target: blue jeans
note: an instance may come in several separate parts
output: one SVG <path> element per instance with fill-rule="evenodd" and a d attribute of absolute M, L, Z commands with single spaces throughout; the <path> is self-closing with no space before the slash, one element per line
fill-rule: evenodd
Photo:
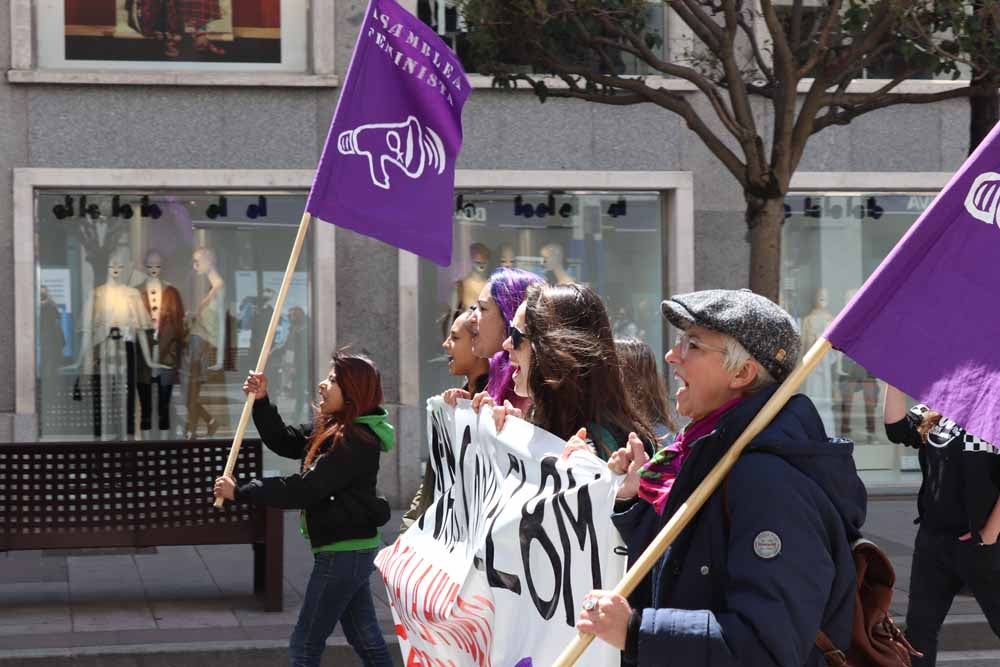
<path fill-rule="evenodd" d="M 310 577 L 298 620 L 290 641 L 290 667 L 319 667 L 326 641 L 340 620 L 347 639 L 366 667 L 392 667 L 393 663 L 376 617 L 369 581 L 374 568 L 375 551 L 321 552 L 315 555 L 314 567 Z"/>

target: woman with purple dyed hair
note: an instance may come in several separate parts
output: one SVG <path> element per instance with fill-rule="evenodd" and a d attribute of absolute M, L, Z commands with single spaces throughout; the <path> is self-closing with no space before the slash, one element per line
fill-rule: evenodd
<path fill-rule="evenodd" d="M 468 323 L 468 327 L 472 336 L 472 350 L 476 356 L 490 360 L 489 379 L 485 390 L 499 406 L 508 401 L 517 408 L 524 409 L 530 404 L 530 400 L 516 395 L 514 391 L 513 370 L 510 366 L 509 353 L 502 348 L 503 341 L 510 336 L 510 323 L 518 307 L 524 301 L 529 285 L 543 282 L 539 276 L 521 269 L 499 268 L 493 272 L 488 283 L 483 287 Z M 472 398 L 469 394 L 460 390 L 449 390 L 445 395 L 445 400 L 454 405 L 456 398 Z"/>

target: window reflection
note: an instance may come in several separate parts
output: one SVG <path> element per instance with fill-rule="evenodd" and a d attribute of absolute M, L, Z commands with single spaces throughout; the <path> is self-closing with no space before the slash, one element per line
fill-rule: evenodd
<path fill-rule="evenodd" d="M 44 440 L 144 440 L 232 436 L 244 401 L 240 386 L 247 372 L 256 365 L 288 256 L 275 249 L 291 249 L 305 200 L 301 195 L 266 193 L 164 193 L 45 192 L 37 197 L 37 407 L 39 434 Z M 313 379 L 310 282 L 311 253 L 303 252 L 283 310 L 268 369 L 273 397 L 290 419 L 308 420 Z"/>

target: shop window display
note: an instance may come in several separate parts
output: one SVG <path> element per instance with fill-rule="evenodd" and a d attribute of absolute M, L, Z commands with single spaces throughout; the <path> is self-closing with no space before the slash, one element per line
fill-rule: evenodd
<path fill-rule="evenodd" d="M 143 440 L 232 436 L 243 404 L 242 380 L 257 361 L 287 257 L 274 248 L 291 248 L 305 199 L 302 195 L 274 194 L 39 192 L 36 204 L 37 273 L 36 348 L 38 434 L 42 440 Z M 287 299 L 268 366 L 273 396 L 294 419 L 309 420 L 313 378 L 310 282 L 311 253 L 303 252 Z"/>
<path fill-rule="evenodd" d="M 782 235 L 781 304 L 799 321 L 805 350 L 813 344 L 933 199 L 928 193 L 799 193 L 785 198 L 786 218 Z M 815 403 L 829 434 L 848 438 L 856 442 L 855 459 L 860 469 L 893 473 L 916 469 L 915 457 L 905 457 L 886 439 L 882 425 L 881 405 L 885 385 L 852 359 L 832 350 L 804 382 L 803 390 Z"/>
<path fill-rule="evenodd" d="M 422 259 L 420 265 L 420 388 L 422 397 L 437 393 L 453 385 L 440 345 L 456 315 L 473 304 L 490 274 L 499 267 L 518 268 L 536 273 L 550 283 L 580 282 L 594 288 L 605 301 L 616 337 L 635 336 L 649 343 L 654 350 L 663 350 L 662 339 L 663 328 L 658 306 L 663 290 L 663 232 L 661 199 L 659 193 L 629 192 L 462 191 L 456 196 L 452 266 L 444 269 Z"/>
<path fill-rule="evenodd" d="M 305 72 L 307 67 L 306 59 L 308 4 L 297 0 L 33 0 L 39 67 L 45 69 L 78 69 L 168 71 L 274 71 Z"/>

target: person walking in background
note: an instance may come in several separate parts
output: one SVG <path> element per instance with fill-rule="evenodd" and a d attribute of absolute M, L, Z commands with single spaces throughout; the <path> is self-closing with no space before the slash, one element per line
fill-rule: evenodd
<path fill-rule="evenodd" d="M 936 663 L 939 631 L 955 597 L 965 585 L 971 590 L 994 632 L 1000 638 L 1000 547 L 997 543 L 1000 532 L 1000 449 L 966 432 L 963 428 L 923 404 L 907 409 L 907 400 L 903 392 L 892 386 L 887 386 L 884 407 L 885 432 L 890 441 L 917 449 L 923 479 L 917 501 L 919 527 L 914 546 L 906 623 L 906 638 L 924 657 L 913 657 L 913 667 L 930 667 Z"/>
<path fill-rule="evenodd" d="M 268 398 L 267 378 L 252 371 L 243 386 L 244 393 L 254 395 L 253 418 L 263 443 L 281 457 L 303 460 L 300 474 L 252 480 L 237 486 L 234 479 L 224 476 L 215 481 L 214 494 L 228 501 L 256 503 L 280 508 L 301 510 L 301 531 L 312 547 L 314 564 L 298 619 L 290 641 L 290 667 L 319 667 L 327 639 L 340 621 L 347 639 L 367 667 L 389 667 L 393 664 L 376 616 L 369 582 L 377 550 L 382 546 L 380 529 L 390 518 L 389 504 L 376 491 L 380 454 L 391 450 L 395 442 L 394 430 L 387 420 L 379 372 L 372 361 L 365 356 L 336 353 L 329 374 L 318 386 L 319 398 L 314 423 L 295 428 L 286 425 Z"/>

